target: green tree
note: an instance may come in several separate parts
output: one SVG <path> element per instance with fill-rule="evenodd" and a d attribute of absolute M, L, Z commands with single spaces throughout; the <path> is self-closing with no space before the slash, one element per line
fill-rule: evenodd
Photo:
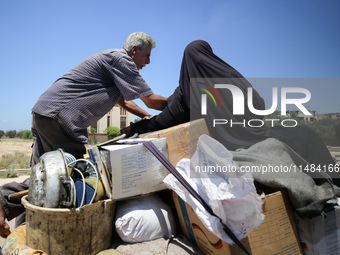
<path fill-rule="evenodd" d="M 5 135 L 6 137 L 11 138 L 15 138 L 16 134 L 16 131 L 14 130 L 9 130 L 11 131 L 7 131 Z"/>
<path fill-rule="evenodd" d="M 23 133 L 22 134 L 21 138 L 24 139 L 32 139 L 33 137 L 32 136 L 32 132 L 29 130 L 25 130 L 21 132 Z"/>
<path fill-rule="evenodd" d="M 97 133 L 97 129 L 94 127 L 90 127 L 90 133 L 95 134 Z"/>
<path fill-rule="evenodd" d="M 22 138 L 23 131 L 20 131 L 16 132 L 16 137 L 18 138 Z"/>
<path fill-rule="evenodd" d="M 5 134 L 6 133 L 2 130 L 0 130 L 0 138 L 4 136 Z"/>
<path fill-rule="evenodd" d="M 120 129 L 117 127 L 112 127 L 110 126 L 106 128 L 105 131 L 107 134 L 108 138 L 112 139 L 113 138 L 120 135 Z"/>

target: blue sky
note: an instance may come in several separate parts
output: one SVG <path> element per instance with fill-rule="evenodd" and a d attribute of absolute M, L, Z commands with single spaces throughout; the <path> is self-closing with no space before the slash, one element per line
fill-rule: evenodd
<path fill-rule="evenodd" d="M 151 64 L 142 70 L 141 74 L 155 93 L 166 97 L 170 95 L 178 85 L 180 65 L 185 46 L 193 40 L 203 39 L 209 42 L 215 53 L 248 78 L 340 78 L 340 35 L 339 31 L 340 19 L 340 2 L 336 0 L 298 0 L 275 1 L 271 0 L 209 1 L 124 1 L 103 0 L 49 1 L 37 0 L 33 1 L 0 1 L 0 27 L 1 31 L 0 52 L 0 74 L 1 96 L 0 130 L 21 130 L 30 129 L 31 109 L 41 94 L 57 79 L 84 59 L 93 54 L 109 48 L 121 48 L 127 36 L 132 32 L 143 31 L 155 39 L 157 46 L 152 52 Z M 310 108 L 321 113 L 340 112 L 340 85 L 313 86 Z M 267 88 L 255 87 L 267 102 Z M 138 104 L 147 110 L 138 99 Z M 158 111 L 148 111 L 156 115 Z"/>

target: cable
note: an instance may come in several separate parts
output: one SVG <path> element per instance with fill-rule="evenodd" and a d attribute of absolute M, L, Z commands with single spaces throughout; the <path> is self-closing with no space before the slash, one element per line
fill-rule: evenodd
<path fill-rule="evenodd" d="M 75 168 L 73 169 L 77 171 L 78 171 L 78 172 L 81 176 L 83 180 L 83 193 L 81 202 L 79 207 L 83 207 L 84 206 L 86 191 L 86 186 L 85 179 L 81 171 Z"/>
<path fill-rule="evenodd" d="M 99 184 L 99 177 L 97 168 L 94 165 L 90 160 L 84 159 L 78 159 L 74 161 L 67 165 L 78 171 L 81 175 L 83 179 L 83 197 L 82 202 L 80 207 L 83 206 L 84 201 L 85 197 L 85 187 L 86 189 L 85 183 L 85 179 L 83 175 L 80 170 L 75 168 L 75 167 L 69 165 L 79 162 L 84 161 L 88 163 L 92 166 L 95 171 L 97 180 L 95 190 L 91 200 L 90 203 L 91 204 L 95 198 L 95 196 L 96 196 Z"/>

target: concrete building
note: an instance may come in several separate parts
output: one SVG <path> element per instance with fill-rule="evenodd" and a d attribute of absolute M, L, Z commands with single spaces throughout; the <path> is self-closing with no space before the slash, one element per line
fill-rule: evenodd
<path fill-rule="evenodd" d="M 295 114 L 297 114 L 297 119 L 302 121 L 309 122 L 314 122 L 318 120 L 316 116 L 316 111 L 312 110 L 309 110 L 309 112 L 313 115 L 308 115 L 308 116 L 303 113 L 304 112 L 299 111 L 295 111 Z"/>
<path fill-rule="evenodd" d="M 92 128 L 96 128 L 98 134 L 99 133 L 105 133 L 105 129 L 109 126 L 117 127 L 120 128 L 124 128 L 129 125 L 129 123 L 133 121 L 133 114 L 130 113 L 116 104 L 115 106 L 96 123 L 91 126 Z"/>

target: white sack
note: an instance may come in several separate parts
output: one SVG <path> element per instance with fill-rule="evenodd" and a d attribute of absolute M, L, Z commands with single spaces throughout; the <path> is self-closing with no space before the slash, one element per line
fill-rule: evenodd
<path fill-rule="evenodd" d="M 142 196 L 134 199 L 130 199 L 123 202 L 118 203 L 117 206 L 115 225 L 117 233 L 124 242 L 132 243 L 148 241 L 163 237 L 165 238 L 169 238 L 175 233 L 175 224 L 171 208 L 166 204 L 156 195 L 156 194 L 152 194 L 147 196 Z"/>
<path fill-rule="evenodd" d="M 196 152 L 191 159 L 183 159 L 177 164 L 176 169 L 198 193 L 212 209 L 214 213 L 222 219 L 223 223 L 227 225 L 239 240 L 247 236 L 253 229 L 258 227 L 263 222 L 264 216 L 262 213 L 262 201 L 260 197 L 256 192 L 254 184 L 254 179 L 250 173 L 239 173 L 239 167 L 233 160 L 233 156 L 224 146 L 214 139 L 206 135 L 202 135 L 198 140 Z M 234 243 L 224 231 L 220 223 L 218 218 L 210 215 L 198 201 L 189 194 L 189 193 L 173 175 L 170 174 L 163 180 L 167 187 L 175 191 L 179 197 L 191 206 L 196 214 L 205 226 L 209 230 L 222 239 L 230 244 Z M 223 171 L 223 169 L 231 169 L 237 171 Z M 210 168 L 210 172 L 206 171 Z M 218 173 L 217 169 L 221 169 Z"/>

